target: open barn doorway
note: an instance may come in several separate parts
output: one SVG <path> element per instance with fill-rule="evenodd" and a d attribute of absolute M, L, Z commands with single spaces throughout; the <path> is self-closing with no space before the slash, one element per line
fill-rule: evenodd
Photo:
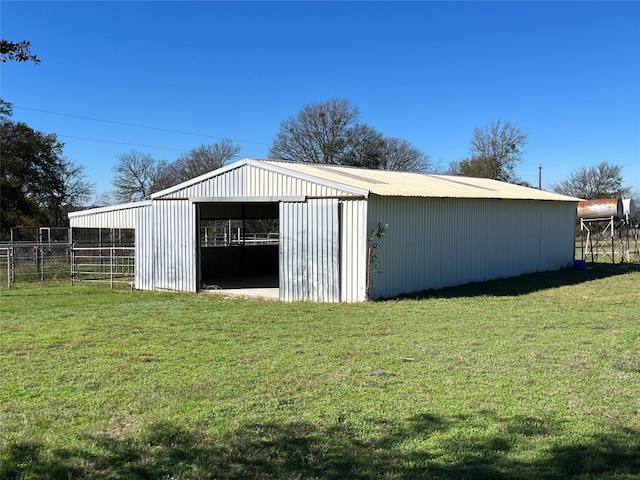
<path fill-rule="evenodd" d="M 279 207 L 277 202 L 240 202 L 219 201 L 198 204 L 199 216 L 199 268 L 200 286 L 202 290 L 219 290 L 255 296 L 278 297 L 279 277 Z"/>

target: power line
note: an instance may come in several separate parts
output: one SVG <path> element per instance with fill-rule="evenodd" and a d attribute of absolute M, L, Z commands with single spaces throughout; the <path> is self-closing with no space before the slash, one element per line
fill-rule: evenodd
<path fill-rule="evenodd" d="M 93 121 L 146 129 L 193 136 L 197 136 L 209 138 L 220 139 L 228 138 L 228 137 L 215 136 L 211 135 L 183 131 L 149 126 L 130 123 L 96 118 L 78 115 L 44 110 L 14 105 L 12 108 L 31 111 L 48 114 Z M 263 145 L 270 145 L 264 142 L 260 142 L 230 138 L 228 139 L 236 142 Z"/>
<path fill-rule="evenodd" d="M 169 147 L 156 146 L 117 141 L 100 139 L 91 138 L 60 134 L 55 134 L 59 137 L 78 139 L 83 140 L 117 144 L 133 146 L 148 148 L 161 149 L 177 151 L 183 152 L 187 152 L 188 150 L 181 149 Z"/>

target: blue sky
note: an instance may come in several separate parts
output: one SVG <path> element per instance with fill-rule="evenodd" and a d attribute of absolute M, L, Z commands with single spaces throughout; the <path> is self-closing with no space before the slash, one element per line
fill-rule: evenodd
<path fill-rule="evenodd" d="M 467 155 L 474 127 L 487 125 L 497 119 L 511 121 L 529 133 L 529 142 L 517 175 L 536 186 L 541 164 L 543 189 L 561 181 L 578 168 L 606 161 L 623 166 L 624 183 L 640 195 L 640 2 L 360 2 L 36 2 L 3 0 L 0 6 L 1 37 L 13 41 L 30 40 L 41 65 L 10 63 L 1 66 L 1 97 L 14 104 L 14 118 L 46 133 L 56 133 L 65 144 L 64 155 L 84 165 L 98 193 L 110 191 L 116 156 L 134 149 L 168 161 L 195 147 L 229 137 L 241 146 L 240 157 L 265 158 L 281 123 L 309 103 L 344 97 L 360 110 L 360 119 L 387 135 L 407 139 L 442 167 Z"/>

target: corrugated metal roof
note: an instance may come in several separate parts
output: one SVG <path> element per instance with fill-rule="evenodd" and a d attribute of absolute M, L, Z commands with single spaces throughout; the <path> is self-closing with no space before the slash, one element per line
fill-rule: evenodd
<path fill-rule="evenodd" d="M 361 189 L 380 196 L 424 197 L 435 198 L 487 198 L 566 201 L 576 202 L 580 199 L 536 189 L 512 184 L 489 179 L 455 176 L 363 169 L 359 168 L 327 165 L 285 162 L 281 161 L 266 160 L 260 162 L 266 165 L 271 165 L 326 181 L 333 182 Z"/>

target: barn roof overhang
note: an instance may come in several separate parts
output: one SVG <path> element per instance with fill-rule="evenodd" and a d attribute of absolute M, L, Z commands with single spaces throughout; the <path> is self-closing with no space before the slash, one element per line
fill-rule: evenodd
<path fill-rule="evenodd" d="M 291 202 L 302 202 L 306 201 L 306 196 L 253 196 L 249 197 L 243 196 L 241 197 L 189 197 L 188 200 L 192 203 L 268 203 Z"/>

